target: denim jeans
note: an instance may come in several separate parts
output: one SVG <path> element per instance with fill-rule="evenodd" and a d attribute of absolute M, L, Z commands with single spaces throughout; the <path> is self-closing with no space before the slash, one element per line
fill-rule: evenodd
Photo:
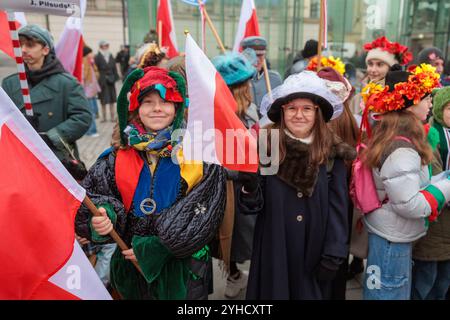
<path fill-rule="evenodd" d="M 369 233 L 369 249 L 364 287 L 364 300 L 409 300 L 411 295 L 412 261 L 412 243 L 394 243 L 372 233 Z"/>
<path fill-rule="evenodd" d="M 113 254 L 116 249 L 117 244 L 107 244 L 103 245 L 96 245 L 96 254 L 97 258 L 95 266 L 95 270 L 106 288 L 110 282 L 110 265 L 111 259 Z"/>
<path fill-rule="evenodd" d="M 412 299 L 417 300 L 446 300 L 446 295 L 450 285 L 450 261 L 432 261 L 430 262 L 426 261 L 414 260 L 413 271 L 413 278 Z"/>
<path fill-rule="evenodd" d="M 97 133 L 96 122 L 96 115 L 98 112 L 97 98 L 90 98 L 88 99 L 89 107 L 91 112 L 92 118 L 91 126 L 90 127 L 86 133 L 86 135 L 92 135 L 96 133 Z"/>

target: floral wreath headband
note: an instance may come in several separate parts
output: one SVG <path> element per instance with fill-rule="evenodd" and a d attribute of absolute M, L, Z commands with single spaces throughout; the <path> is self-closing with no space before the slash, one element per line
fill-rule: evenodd
<path fill-rule="evenodd" d="M 408 70 L 411 74 L 409 77 L 407 82 L 402 82 L 395 84 L 394 88 L 391 92 L 389 86 L 384 87 L 378 84 L 372 83 L 369 84 L 363 89 L 361 94 L 367 109 L 372 112 L 382 114 L 393 111 L 400 110 L 406 107 L 406 99 L 411 100 L 414 104 L 418 104 L 426 95 L 431 94 L 434 89 L 440 87 L 440 77 L 438 73 L 436 73 L 436 68 L 428 64 L 422 64 L 419 66 L 413 66 Z"/>
<path fill-rule="evenodd" d="M 342 75 L 344 75 L 346 70 L 345 65 L 341 60 L 340 58 L 335 58 L 332 56 L 328 56 L 330 57 L 321 57 L 321 66 L 324 67 L 330 67 L 334 69 Z M 310 71 L 314 71 L 315 72 L 317 71 L 318 61 L 318 57 L 314 57 L 316 58 L 311 59 L 306 69 Z"/>
<path fill-rule="evenodd" d="M 371 43 L 365 44 L 364 49 L 368 52 L 375 49 L 379 49 L 387 52 L 395 56 L 396 60 L 403 66 L 409 64 L 413 59 L 413 53 L 409 52 L 407 47 L 395 42 L 391 42 L 385 37 L 380 37 Z"/>

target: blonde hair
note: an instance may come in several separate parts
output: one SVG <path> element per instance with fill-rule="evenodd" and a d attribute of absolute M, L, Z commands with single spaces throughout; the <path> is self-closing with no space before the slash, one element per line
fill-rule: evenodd
<path fill-rule="evenodd" d="M 237 115 L 242 118 L 246 113 L 253 99 L 252 100 L 251 89 L 250 80 L 249 80 L 245 82 L 234 86 L 231 86 L 230 89 L 237 103 L 238 107 L 237 111 Z"/>

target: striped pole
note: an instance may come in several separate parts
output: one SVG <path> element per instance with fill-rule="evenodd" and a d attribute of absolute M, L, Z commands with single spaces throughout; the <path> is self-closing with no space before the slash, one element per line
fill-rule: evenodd
<path fill-rule="evenodd" d="M 24 105 L 26 112 L 26 116 L 33 116 L 33 111 L 31 102 L 29 86 L 28 85 L 27 78 L 23 61 L 22 53 L 16 24 L 15 13 L 7 11 L 10 33 L 13 45 L 16 62 L 17 67 L 19 75 L 21 89 L 24 101 Z"/>

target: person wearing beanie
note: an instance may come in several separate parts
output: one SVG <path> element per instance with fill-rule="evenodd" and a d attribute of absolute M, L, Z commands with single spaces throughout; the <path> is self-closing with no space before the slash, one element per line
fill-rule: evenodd
<path fill-rule="evenodd" d="M 242 39 L 241 46 L 244 51 L 247 49 L 251 49 L 255 51 L 257 58 L 256 64 L 254 65 L 257 71 L 255 75 L 252 80 L 252 88 L 253 102 L 257 107 L 259 111 L 263 97 L 268 92 L 264 74 L 263 65 L 264 60 L 266 60 L 267 47 L 268 45 L 266 39 L 262 37 L 257 36 L 253 36 Z M 272 90 L 282 84 L 282 79 L 278 72 L 268 69 L 269 76 L 269 80 Z"/>
<path fill-rule="evenodd" d="M 430 225 L 427 234 L 414 245 L 413 254 L 414 262 L 413 266 L 412 299 L 419 300 L 445 300 L 447 292 L 450 286 L 450 208 L 446 205 L 436 221 Z M 431 123 L 438 133 L 438 140 L 436 153 L 434 152 L 435 160 L 432 165 L 433 175 L 437 175 L 444 171 L 450 170 L 449 152 L 450 140 L 450 87 L 435 90 L 433 94 L 433 116 Z"/>
<path fill-rule="evenodd" d="M 80 160 L 76 143 L 89 129 L 92 119 L 87 100 L 82 87 L 78 81 L 65 70 L 55 53 L 53 38 L 48 31 L 37 25 L 31 24 L 21 28 L 18 32 L 32 104 L 34 113 L 33 117 L 26 116 L 35 129 L 76 180 L 80 180 L 84 177 L 86 170 Z M 25 113 L 24 103 L 19 77 L 17 73 L 3 79 L 2 87 L 19 109 Z"/>
<path fill-rule="evenodd" d="M 365 215 L 363 220 L 369 234 L 367 266 L 371 266 L 366 275 L 364 290 L 364 300 L 409 300 L 411 296 L 412 278 L 411 268 L 413 243 L 426 235 L 429 224 L 435 221 L 446 202 L 450 201 L 450 181 L 447 176 L 431 183 L 432 172 L 430 167 L 433 157 L 433 146 L 435 146 L 435 131 L 422 124 L 427 118 L 431 105 L 431 92 L 439 86 L 439 76 L 431 65 L 422 64 L 410 70 L 410 72 L 392 71 L 387 74 L 385 87 L 372 83 L 362 90 L 366 106 L 363 118 L 363 126 L 367 131 L 368 140 L 367 147 L 361 155 L 365 165 L 371 170 L 381 207 Z M 377 115 L 377 122 L 372 131 L 367 125 L 369 111 Z"/>
<path fill-rule="evenodd" d="M 92 242 L 103 244 L 113 242 L 108 235 L 114 228 L 130 249 L 123 251 L 116 249 L 111 259 L 111 285 L 123 299 L 187 300 L 207 299 L 209 274 L 207 266 L 211 258 L 208 244 L 214 236 L 223 218 L 226 190 L 225 172 L 221 166 L 197 162 L 186 162 L 183 156 L 182 145 L 178 129 L 182 129 L 187 99 L 184 79 L 177 73 L 156 67 L 134 70 L 127 78 L 118 96 L 118 125 L 114 128 L 113 146 L 102 154 L 90 170 L 82 184 L 90 198 L 102 213 L 102 217 L 92 217 L 85 205 L 79 209 L 75 223 L 77 234 Z M 137 263 L 139 270 L 131 262 Z"/>
<path fill-rule="evenodd" d="M 372 42 L 364 45 L 364 49 L 367 53 L 366 62 L 369 82 L 374 82 L 379 84 L 383 84 L 386 75 L 390 68 L 396 65 L 404 66 L 411 62 L 413 57 L 411 52 L 408 51 L 408 47 L 401 45 L 401 44 L 389 41 L 386 37 L 380 37 Z"/>
<path fill-rule="evenodd" d="M 92 50 L 89 46 L 84 46 L 83 51 L 83 82 L 82 82 L 85 94 L 88 100 L 88 101 L 92 116 L 92 123 L 86 135 L 93 137 L 98 137 L 97 129 L 95 120 L 96 120 L 98 113 L 97 96 L 101 90 L 98 82 L 99 76 L 99 72 L 94 60 L 94 55 Z"/>
<path fill-rule="evenodd" d="M 242 264 L 251 259 L 252 242 L 255 223 L 255 216 L 242 214 L 237 206 L 233 203 L 227 203 L 224 221 L 219 231 L 219 239 L 222 257 L 218 256 L 224 263 L 228 275 L 224 296 L 230 299 L 234 299 L 247 287 L 248 275 L 239 269 L 237 263 Z M 212 61 L 215 67 L 222 77 L 232 93 L 237 103 L 237 114 L 247 129 L 256 129 L 259 121 L 259 115 L 256 106 L 252 101 L 251 84 L 251 80 L 256 73 L 256 69 L 244 55 L 239 53 L 228 53 L 215 57 Z M 238 180 L 238 172 L 227 170 L 228 188 L 229 195 L 227 199 L 236 199 L 239 191 L 242 187 L 242 181 Z M 227 237 L 223 237 L 224 233 Z"/>
<path fill-rule="evenodd" d="M 237 197 L 241 212 L 248 214 L 257 214 L 247 294 L 248 300 L 329 300 L 332 283 L 340 266 L 348 256 L 348 229 L 347 172 L 345 161 L 356 158 L 356 150 L 344 143 L 328 129 L 327 123 L 341 115 L 343 111 L 342 100 L 328 88 L 326 82 L 311 71 L 305 71 L 290 77 L 270 95 L 266 95 L 263 100 L 262 109 L 274 124 L 268 128 L 269 136 L 263 145 L 270 146 L 268 152 L 272 155 L 279 154 L 279 161 L 273 163 L 278 169 L 276 173 L 266 171 L 268 164 L 261 165 L 261 176 L 254 174 L 239 174 L 244 184 Z M 279 140 L 274 144 L 270 134 L 279 133 Z"/>

